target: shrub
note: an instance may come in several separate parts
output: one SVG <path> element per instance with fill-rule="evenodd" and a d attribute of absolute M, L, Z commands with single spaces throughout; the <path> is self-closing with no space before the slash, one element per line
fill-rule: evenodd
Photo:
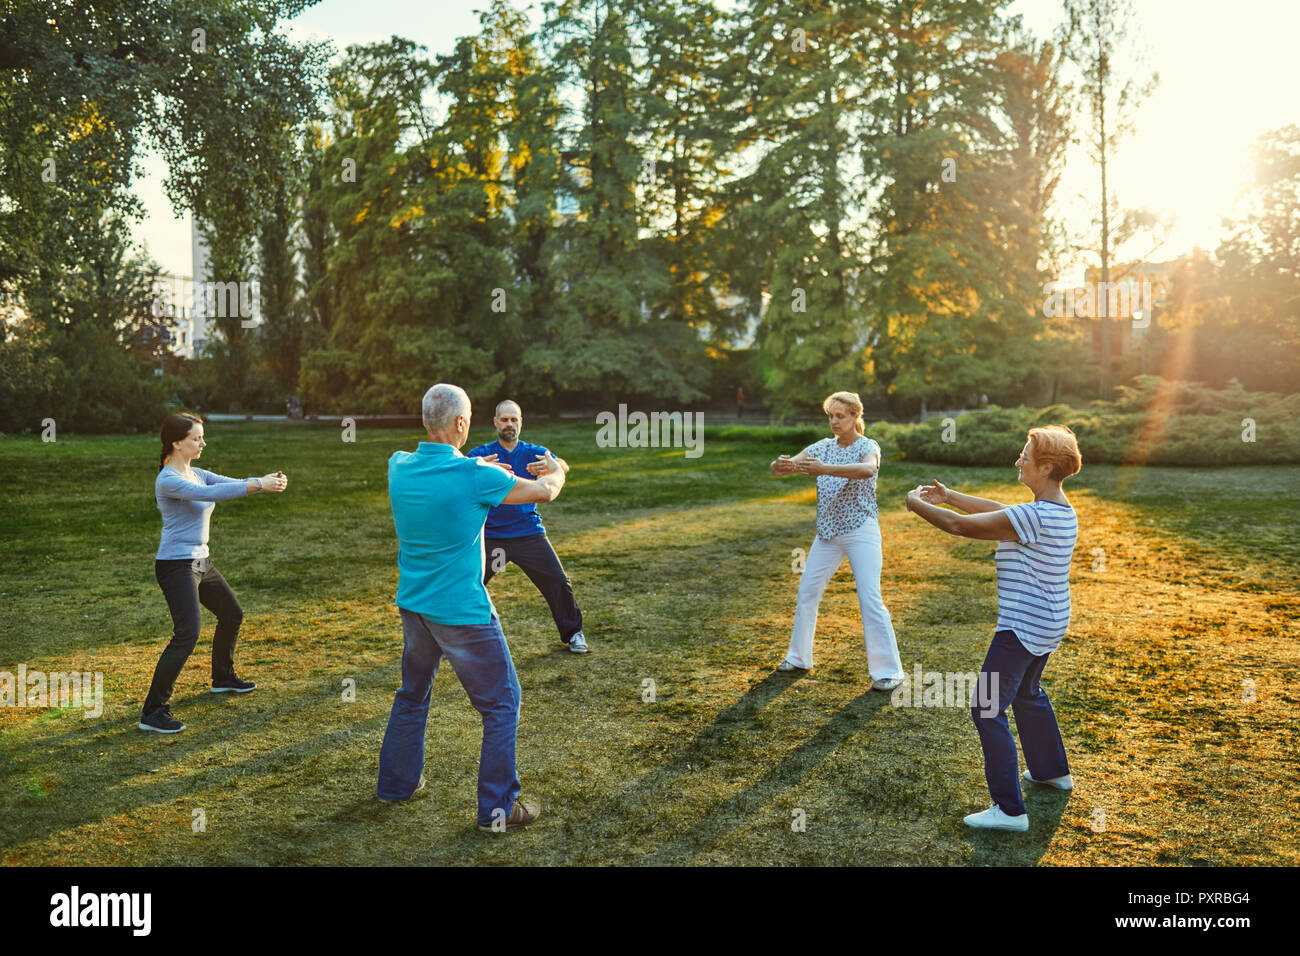
<path fill-rule="evenodd" d="M 955 441 L 943 441 L 943 421 L 937 418 L 894 433 L 906 459 L 962 465 L 1001 465 L 1016 460 L 1031 427 L 1049 424 L 1064 424 L 1076 432 L 1084 462 L 1208 466 L 1220 464 L 1300 463 L 1300 395 L 1246 392 L 1236 381 L 1218 390 L 1196 383 L 1163 380 L 1146 375 L 1121 389 L 1115 401 L 1095 402 L 1085 410 L 1058 404 L 1044 408 L 993 408 L 963 413 L 955 418 Z M 1248 442 L 1250 422 L 1254 422 L 1254 440 Z"/>

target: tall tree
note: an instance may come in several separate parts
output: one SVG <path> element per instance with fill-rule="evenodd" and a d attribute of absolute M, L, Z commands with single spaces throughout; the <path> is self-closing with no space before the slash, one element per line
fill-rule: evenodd
<path fill-rule="evenodd" d="M 779 415 L 815 407 L 828 391 L 865 384 L 866 330 L 857 275 L 864 248 L 853 217 L 863 202 L 863 178 L 853 174 L 850 134 L 862 92 L 863 51 L 859 37 L 877 24 L 875 5 L 826 2 L 775 3 L 770 0 L 753 0 L 742 12 L 737 34 L 745 45 L 732 62 L 745 70 L 737 98 L 742 103 L 736 136 L 749 171 L 739 176 L 730 188 L 728 232 L 757 258 L 755 269 L 734 269 L 742 297 L 763 309 L 757 337 L 767 386 Z"/>
<path fill-rule="evenodd" d="M 1135 19 L 1131 0 L 1063 0 L 1067 21 L 1062 33 L 1062 44 L 1081 75 L 1081 89 L 1090 123 L 1089 150 L 1100 176 L 1096 245 L 1102 288 L 1110 289 L 1112 254 L 1117 245 L 1112 234 L 1120 212 L 1108 175 L 1119 142 L 1134 128 L 1138 108 L 1158 82 L 1158 75 L 1143 76 L 1130 37 Z M 1101 365 L 1098 383 L 1100 395 L 1105 396 L 1110 389 L 1111 329 L 1107 295 L 1099 295 Z"/>
<path fill-rule="evenodd" d="M 656 337 L 695 391 L 706 387 L 709 363 L 704 352 L 708 343 L 725 339 L 736 327 L 738 315 L 723 304 L 727 290 L 719 249 L 724 236 L 719 228 L 727 162 L 736 147 L 725 102 L 727 43 L 726 20 L 712 0 L 673 0 L 643 7 L 644 78 L 636 108 L 648 128 L 639 193 L 641 244 L 648 254 L 648 267 L 664 278 L 663 294 L 648 299 L 648 320 L 656 326 Z"/>
<path fill-rule="evenodd" d="M 1003 197 L 996 204 L 998 214 L 988 219 L 996 241 L 1005 252 L 999 272 L 1007 277 L 1008 296 L 1003 309 L 1007 319 L 996 326 L 1001 335 L 987 346 L 1005 357 L 1007 381 L 991 386 L 988 393 L 998 403 L 1057 401 L 1062 390 L 1083 387 L 1083 366 L 1075 360 L 1084 338 L 1073 316 L 1048 316 L 1044 305 L 1045 291 L 1059 275 L 1068 240 L 1062 223 L 1053 213 L 1053 202 L 1064 167 L 1067 148 L 1072 139 L 1072 90 L 1063 77 L 1064 50 L 1053 41 L 1040 41 L 1025 31 L 1018 17 L 1009 22 L 1004 48 L 994 57 L 996 114 L 1003 137 L 988 184 L 991 191 Z"/>
<path fill-rule="evenodd" d="M 563 147 L 559 127 L 565 109 L 558 96 L 560 77 L 538 48 L 535 35 L 528 31 L 528 18 L 504 0 L 495 0 L 483 18 L 484 43 L 493 49 L 486 67 L 497 75 L 494 84 L 501 94 L 499 117 L 505 152 L 504 185 L 508 195 L 505 212 L 510 222 L 506 242 L 515 277 L 506 314 L 496 327 L 503 363 L 503 394 L 514 396 L 516 400 L 544 402 L 548 412 L 556 412 L 559 389 L 554 373 L 544 360 L 533 363 L 532 343 L 543 340 L 560 291 L 555 257 L 560 239 L 556 221 L 557 194 L 560 188 Z"/>
<path fill-rule="evenodd" d="M 329 291 L 325 282 L 333 237 L 329 216 L 329 203 L 323 187 L 332 173 L 325 166 L 328 135 L 321 123 L 309 123 L 303 135 L 302 153 L 305 170 L 302 200 L 302 220 L 300 253 L 302 261 L 302 295 L 306 310 L 304 352 L 323 346 L 332 322 Z"/>
<path fill-rule="evenodd" d="M 163 152 L 169 163 L 168 193 L 175 203 L 190 207 L 208 246 L 208 275 L 194 277 L 196 282 L 251 283 L 259 276 L 259 234 L 285 195 L 288 172 L 298 161 L 294 148 L 305 124 L 319 116 L 317 97 L 323 77 L 325 48 L 296 44 L 275 30 L 280 17 L 305 5 L 299 0 L 281 0 L 261 6 L 217 7 L 199 21 L 202 34 L 191 43 L 187 70 L 169 78 L 163 116 L 180 140 L 165 140 Z M 257 358 L 256 337 L 243 314 L 208 316 L 220 335 L 211 342 L 220 368 L 221 400 L 236 408 L 252 385 L 250 375 Z M 226 108 L 213 117 L 191 107 L 219 94 L 228 97 Z"/>
<path fill-rule="evenodd" d="M 294 131 L 286 130 L 277 143 L 267 145 L 281 158 L 280 170 L 271 183 L 271 194 L 263 199 L 265 210 L 259 230 L 258 242 L 260 309 L 262 322 L 258 329 L 262 354 L 270 373 L 270 382 L 276 390 L 275 400 L 280 403 L 296 390 L 305 334 L 306 311 L 298 296 L 299 281 L 295 239 L 299 217 L 298 200 L 303 190 L 300 157 L 294 141 Z"/>
<path fill-rule="evenodd" d="M 315 407 L 347 412 L 409 411 L 413 397 L 436 380 L 457 382 L 475 396 L 495 393 L 503 381 L 496 350 L 495 303 L 509 299 L 510 265 L 504 253 L 507 222 L 502 212 L 501 149 L 492 113 L 500 91 L 480 88 L 481 73 L 472 40 L 462 39 L 453 54 L 431 64 L 411 41 L 395 37 L 387 43 L 353 47 L 334 73 L 333 133 L 323 168 L 330 174 L 321 199 L 329 206 L 331 242 L 325 283 L 332 320 L 326 347 L 307 354 L 299 377 L 306 397 Z M 437 123 L 424 98 L 436 88 L 451 98 L 445 122 Z"/>
<path fill-rule="evenodd" d="M 994 391 L 1012 372 L 993 344 L 1001 337 L 996 327 L 1010 309 L 1021 321 L 1027 313 L 1001 268 L 1005 251 L 995 223 L 1015 220 L 1012 199 L 996 182 L 1005 171 L 1004 137 L 995 120 L 998 91 L 997 55 L 1001 50 L 1001 2 L 892 0 L 875 7 L 879 25 L 870 35 L 863 59 L 869 66 L 860 148 L 865 169 L 874 182 L 871 216 L 871 285 L 874 325 L 870 339 L 872 368 L 881 389 L 900 413 L 929 397 L 964 402 L 970 394 Z"/>

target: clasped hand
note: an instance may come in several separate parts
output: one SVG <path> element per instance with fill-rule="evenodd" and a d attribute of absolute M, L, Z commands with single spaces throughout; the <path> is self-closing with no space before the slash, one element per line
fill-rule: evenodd
<path fill-rule="evenodd" d="M 287 486 L 287 477 L 281 472 L 271 473 L 258 479 L 262 491 L 267 492 L 283 492 Z"/>
<path fill-rule="evenodd" d="M 553 456 L 548 453 L 544 455 L 536 455 L 536 460 L 527 464 L 526 469 L 530 475 L 537 477 L 556 470 L 560 467 Z M 485 456 L 480 459 L 484 463 L 493 465 L 509 473 L 514 474 L 513 468 L 506 462 L 500 462 L 497 453 L 489 456 Z"/>
<path fill-rule="evenodd" d="M 828 466 L 818 459 L 811 457 L 796 461 L 787 455 L 780 455 L 774 463 L 774 474 L 779 475 L 788 475 L 798 473 L 810 476 L 829 474 Z"/>
<path fill-rule="evenodd" d="M 920 500 L 933 505 L 942 505 L 947 503 L 948 489 L 935 477 L 930 485 L 919 485 L 907 494 L 909 503 L 914 500 Z"/>

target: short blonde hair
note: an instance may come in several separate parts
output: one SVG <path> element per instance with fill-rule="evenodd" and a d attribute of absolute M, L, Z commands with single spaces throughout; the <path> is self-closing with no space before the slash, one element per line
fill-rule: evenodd
<path fill-rule="evenodd" d="M 823 403 L 823 411 L 829 415 L 831 404 L 837 402 L 848 406 L 855 416 L 855 427 L 859 434 L 865 434 L 865 427 L 862 418 L 864 407 L 858 394 L 847 391 L 838 391 L 827 397 Z"/>
<path fill-rule="evenodd" d="M 1060 482 L 1066 478 L 1078 473 L 1081 469 L 1082 460 L 1075 435 L 1068 426 L 1056 425 L 1049 425 L 1040 427 L 1031 428 L 1028 433 L 1033 459 L 1036 464 L 1047 464 L 1051 468 L 1049 476 L 1053 481 Z"/>

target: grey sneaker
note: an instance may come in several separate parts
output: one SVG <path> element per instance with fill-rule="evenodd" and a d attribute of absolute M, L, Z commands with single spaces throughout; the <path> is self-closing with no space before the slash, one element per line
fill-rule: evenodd
<path fill-rule="evenodd" d="M 582 654 L 588 652 L 588 647 L 583 632 L 580 631 L 573 634 L 568 643 L 570 652 Z"/>
<path fill-rule="evenodd" d="M 871 687 L 872 691 L 891 691 L 900 686 L 903 682 L 903 678 L 889 678 L 874 681 Z"/>
<path fill-rule="evenodd" d="M 1022 776 L 1025 781 L 1053 788 L 1064 791 L 1070 791 L 1073 787 L 1071 775 L 1068 774 L 1061 777 L 1039 780 L 1036 779 L 1031 776 L 1029 770 L 1025 769 Z"/>

